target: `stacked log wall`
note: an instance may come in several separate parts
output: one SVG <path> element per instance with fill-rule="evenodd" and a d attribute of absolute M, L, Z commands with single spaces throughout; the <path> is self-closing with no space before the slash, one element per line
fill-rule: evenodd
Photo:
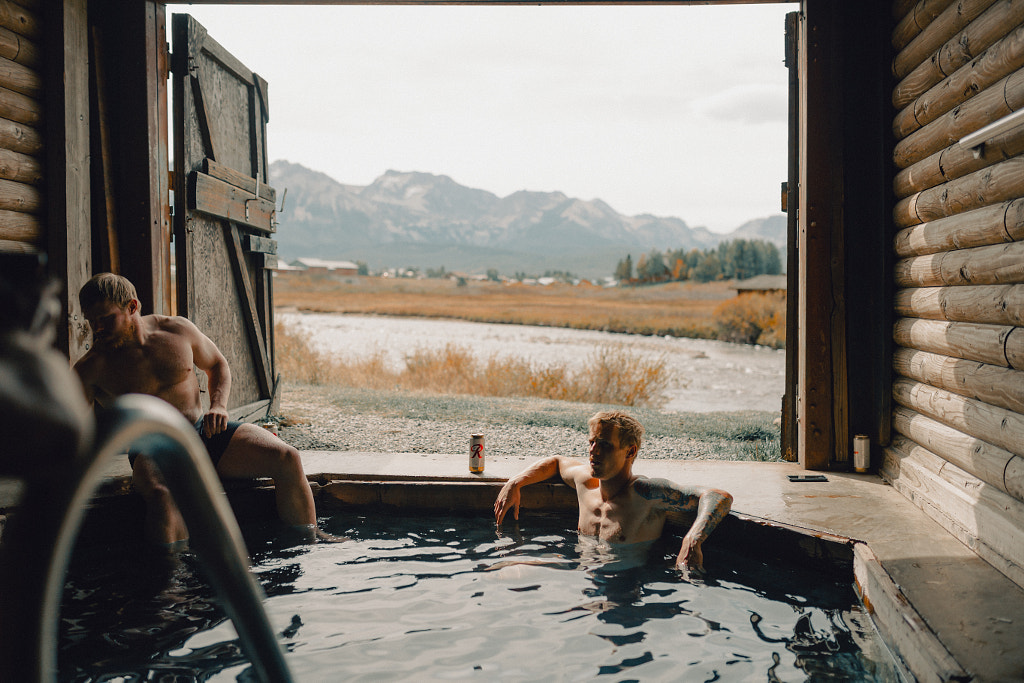
<path fill-rule="evenodd" d="M 39 46 L 41 41 L 40 8 L 31 0 L 0 0 L 0 252 L 33 252 L 45 250 L 46 236 L 42 217 L 45 207 L 43 199 L 43 154 L 41 54 Z"/>
<path fill-rule="evenodd" d="M 893 442 L 883 450 L 880 474 L 948 530 L 1015 582 L 1024 584 L 1024 125 L 1002 132 L 975 149 L 960 145 L 961 138 L 1024 108 L 1024 0 L 921 0 L 915 4 L 894 1 L 893 71 L 897 84 L 892 93 L 896 206 L 894 212 L 896 267 Z"/>

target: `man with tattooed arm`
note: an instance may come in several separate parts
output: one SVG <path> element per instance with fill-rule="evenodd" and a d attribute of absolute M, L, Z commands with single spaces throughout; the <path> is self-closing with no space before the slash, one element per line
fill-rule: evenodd
<path fill-rule="evenodd" d="M 633 474 L 632 470 L 643 435 L 643 427 L 636 419 L 623 412 L 610 411 L 596 413 L 589 421 L 589 462 L 558 456 L 543 458 L 507 481 L 494 504 L 495 517 L 499 526 L 510 508 L 518 520 L 521 487 L 557 476 L 576 491 L 579 505 L 578 532 L 606 541 L 625 544 L 652 541 L 661 536 L 667 511 L 696 512 L 696 518 L 684 537 L 675 566 L 699 571 L 703 569 L 702 543 L 731 509 L 732 495 L 719 489 L 697 486 L 682 486 L 664 479 L 651 479 Z"/>

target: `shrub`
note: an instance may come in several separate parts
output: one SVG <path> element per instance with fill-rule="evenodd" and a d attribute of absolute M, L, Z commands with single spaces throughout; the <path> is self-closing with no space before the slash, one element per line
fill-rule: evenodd
<path fill-rule="evenodd" d="M 720 340 L 741 343 L 755 343 L 776 348 L 784 348 L 786 332 L 786 302 L 785 295 L 755 293 L 736 297 L 721 304 L 715 309 L 714 318 Z"/>
<path fill-rule="evenodd" d="M 301 334 L 282 325 L 276 325 L 278 369 L 287 380 L 321 385 L 328 384 L 371 389 L 398 389 L 436 394 L 463 394 L 505 397 L 536 397 L 578 402 L 603 403 L 627 406 L 660 405 L 664 398 L 663 393 L 673 380 L 664 358 L 652 359 L 633 353 L 618 343 L 598 347 L 580 370 L 572 371 L 563 364 L 537 365 L 523 358 L 494 355 L 485 360 L 476 359 L 468 348 L 453 343 L 439 349 L 419 349 L 405 356 L 403 366 L 397 370 L 389 364 L 383 349 L 359 358 L 330 357 L 313 349 Z"/>

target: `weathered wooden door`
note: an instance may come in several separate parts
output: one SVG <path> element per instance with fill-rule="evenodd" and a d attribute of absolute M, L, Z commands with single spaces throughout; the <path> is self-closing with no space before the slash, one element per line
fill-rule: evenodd
<path fill-rule="evenodd" d="M 268 165 L 266 151 L 267 83 L 224 49 L 190 15 L 176 14 L 173 18 L 173 65 L 175 193 L 175 246 L 177 313 L 190 319 L 217 344 L 229 362 L 232 378 L 229 411 L 233 419 L 256 419 L 268 413 L 275 389 L 272 280 L 270 270 L 276 263 L 276 243 L 271 237 L 275 229 L 275 190 L 266 184 Z"/>

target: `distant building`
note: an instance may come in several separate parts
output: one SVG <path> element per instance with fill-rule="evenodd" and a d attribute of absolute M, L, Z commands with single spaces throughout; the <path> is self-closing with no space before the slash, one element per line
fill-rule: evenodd
<path fill-rule="evenodd" d="M 759 275 L 748 279 L 737 281 L 733 288 L 737 291 L 737 296 L 741 296 L 754 293 L 768 293 L 785 294 L 787 290 L 787 275 Z"/>
<path fill-rule="evenodd" d="M 303 257 L 294 260 L 291 265 L 311 273 L 332 273 L 342 275 L 357 275 L 359 268 L 357 264 L 349 261 L 335 261 L 309 257 Z"/>

